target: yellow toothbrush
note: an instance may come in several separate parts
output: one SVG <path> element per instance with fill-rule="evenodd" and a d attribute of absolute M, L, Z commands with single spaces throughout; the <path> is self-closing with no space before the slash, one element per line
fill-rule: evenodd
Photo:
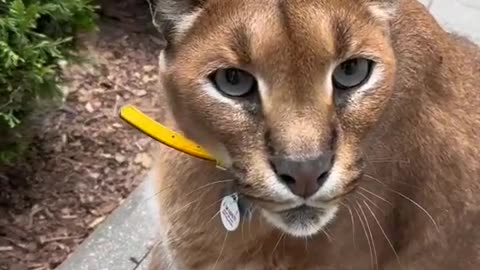
<path fill-rule="evenodd" d="M 212 161 L 216 162 L 218 167 L 222 168 L 220 161 L 216 160 L 213 156 L 200 146 L 192 141 L 162 125 L 143 113 L 138 109 L 131 105 L 128 105 L 121 108 L 120 113 L 120 118 L 147 135 L 156 140 L 164 144 L 177 150 L 201 159 Z"/>

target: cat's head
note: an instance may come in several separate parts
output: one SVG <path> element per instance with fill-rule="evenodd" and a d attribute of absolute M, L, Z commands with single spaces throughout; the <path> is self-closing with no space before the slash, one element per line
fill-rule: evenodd
<path fill-rule="evenodd" d="M 166 91 L 172 112 L 183 132 L 226 163 L 238 180 L 238 191 L 255 204 L 271 224 L 292 235 L 304 236 L 316 233 L 335 216 L 339 199 L 352 190 L 362 171 L 362 143 L 376 124 L 392 92 L 395 72 L 395 60 L 389 37 L 389 20 L 395 15 L 396 1 L 378 0 L 191 0 L 159 1 L 157 21 L 168 44 L 160 57 L 161 80 Z"/>

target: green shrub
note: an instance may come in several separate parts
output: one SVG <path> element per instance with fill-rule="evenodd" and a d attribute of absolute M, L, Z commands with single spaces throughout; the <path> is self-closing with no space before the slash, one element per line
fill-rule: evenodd
<path fill-rule="evenodd" d="M 76 45 L 74 37 L 77 32 L 93 30 L 95 26 L 94 21 L 94 8 L 89 0 L 0 0 L 0 164 L 7 162 L 24 147 L 25 141 L 22 126 L 26 125 L 41 103 L 61 100 L 62 93 L 59 88 L 62 81 L 61 70 L 62 62 L 74 60 Z"/>

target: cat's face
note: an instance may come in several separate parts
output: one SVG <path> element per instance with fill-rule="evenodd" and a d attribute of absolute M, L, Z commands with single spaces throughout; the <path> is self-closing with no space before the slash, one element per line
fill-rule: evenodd
<path fill-rule="evenodd" d="M 226 163 L 238 180 L 238 191 L 251 201 L 273 225 L 293 235 L 304 236 L 316 233 L 335 216 L 339 198 L 352 191 L 355 181 L 361 176 L 362 158 L 361 145 L 370 130 L 376 123 L 393 89 L 395 62 L 388 36 L 388 21 L 394 10 L 392 1 L 368 0 L 343 0 L 339 1 L 303 0 L 284 1 L 278 0 L 259 1 L 208 0 L 197 3 L 184 2 L 184 6 L 164 5 L 165 15 L 177 8 L 180 15 L 169 22 L 170 45 L 160 56 L 161 76 L 173 112 L 181 128 L 187 135 Z"/>

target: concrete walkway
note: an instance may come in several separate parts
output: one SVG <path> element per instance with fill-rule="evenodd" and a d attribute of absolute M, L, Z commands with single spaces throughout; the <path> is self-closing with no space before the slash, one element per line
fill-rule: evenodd
<path fill-rule="evenodd" d="M 144 183 L 106 220 L 63 264 L 59 266 L 56 270 L 146 270 L 147 253 L 154 242 L 154 235 L 155 219 L 148 214 L 147 207 L 148 203 L 152 198 L 148 190 L 148 186 Z M 446 29 L 465 34 L 480 44 L 480 0 L 419 0 L 428 7 Z"/>
<path fill-rule="evenodd" d="M 113 212 L 104 223 L 99 226 L 67 260 L 55 270 L 147 270 L 147 265 L 144 261 L 155 241 L 154 237 L 156 224 L 155 217 L 146 213 L 151 213 L 147 207 L 155 198 L 150 189 L 147 181 L 144 181 L 124 202 L 124 203 Z"/>
<path fill-rule="evenodd" d="M 429 7 L 431 12 L 446 29 L 452 31 L 465 34 L 478 43 L 480 43 L 480 0 L 419 0 L 428 7 Z"/>

